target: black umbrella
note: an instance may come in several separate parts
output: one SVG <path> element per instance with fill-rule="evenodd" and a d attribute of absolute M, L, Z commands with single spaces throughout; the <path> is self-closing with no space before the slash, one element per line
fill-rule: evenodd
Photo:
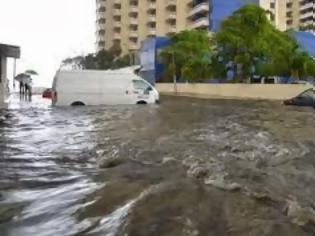
<path fill-rule="evenodd" d="M 30 75 L 23 73 L 19 74 L 15 77 L 15 81 L 16 80 L 20 82 L 29 84 L 32 83 L 32 79 Z"/>

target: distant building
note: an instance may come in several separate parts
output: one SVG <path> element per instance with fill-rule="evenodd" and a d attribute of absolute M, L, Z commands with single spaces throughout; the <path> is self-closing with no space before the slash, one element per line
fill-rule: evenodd
<path fill-rule="evenodd" d="M 15 46 L 0 44 L 0 108 L 6 108 L 7 106 L 7 100 L 9 93 L 8 89 L 9 87 L 7 73 L 7 58 L 13 58 L 17 59 L 20 58 L 20 48 Z"/>

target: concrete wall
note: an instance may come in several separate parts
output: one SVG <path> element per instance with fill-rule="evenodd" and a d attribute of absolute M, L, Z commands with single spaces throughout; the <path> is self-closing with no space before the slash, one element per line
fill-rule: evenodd
<path fill-rule="evenodd" d="M 310 87 L 306 85 L 299 85 L 277 84 L 177 84 L 177 95 L 198 97 L 211 98 L 220 98 L 243 99 L 260 99 L 277 100 L 281 100 L 288 99 L 294 97 Z M 157 90 L 162 94 L 174 94 L 174 85 L 167 83 L 160 83 L 156 85 Z"/>

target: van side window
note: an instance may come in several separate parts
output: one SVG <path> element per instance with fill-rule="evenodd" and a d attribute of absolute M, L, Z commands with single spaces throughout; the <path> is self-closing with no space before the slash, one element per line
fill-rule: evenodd
<path fill-rule="evenodd" d="M 144 91 L 148 89 L 150 86 L 151 85 L 149 85 L 143 81 L 141 80 L 134 80 L 132 81 L 134 89 L 139 90 L 144 90 Z"/>
<path fill-rule="evenodd" d="M 299 95 L 299 97 L 308 98 L 313 98 L 314 94 L 314 92 L 311 88 L 310 90 L 308 90 Z"/>

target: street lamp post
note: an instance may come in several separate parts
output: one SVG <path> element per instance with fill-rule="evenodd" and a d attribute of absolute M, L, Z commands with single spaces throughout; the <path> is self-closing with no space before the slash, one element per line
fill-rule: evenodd
<path fill-rule="evenodd" d="M 176 95 L 177 93 L 177 85 L 176 70 L 175 57 L 175 53 L 176 52 L 172 51 L 172 55 L 173 71 L 173 77 L 174 91 Z"/>
<path fill-rule="evenodd" d="M 16 70 L 16 58 L 14 58 L 13 72 L 13 87 L 15 90 L 15 84 Z"/>

